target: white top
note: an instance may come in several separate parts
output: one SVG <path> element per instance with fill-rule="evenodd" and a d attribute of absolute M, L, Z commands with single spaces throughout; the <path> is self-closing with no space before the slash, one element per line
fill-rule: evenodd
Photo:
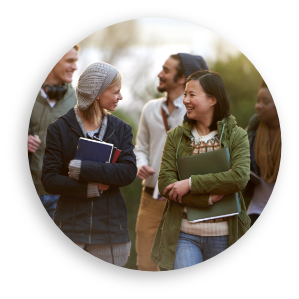
<path fill-rule="evenodd" d="M 154 188 L 158 178 L 162 154 L 167 136 L 161 112 L 161 105 L 166 112 L 169 129 L 172 129 L 182 124 L 186 109 L 183 103 L 183 94 L 174 101 L 175 108 L 170 116 L 166 103 L 166 98 L 162 98 L 149 101 L 143 108 L 140 120 L 136 141 L 136 146 L 134 151 L 137 159 L 137 165 L 138 169 L 144 165 L 148 165 L 154 168 L 156 172 L 154 175 L 151 175 L 142 182 L 143 185 Z"/>
<path fill-rule="evenodd" d="M 52 101 L 50 102 L 47 95 L 43 89 L 40 90 L 42 97 L 43 97 L 47 100 L 51 108 L 53 108 L 55 106 L 56 102 L 57 101 Z"/>
<path fill-rule="evenodd" d="M 266 183 L 261 176 L 260 181 L 261 183 L 254 188 L 254 192 L 253 197 L 250 204 L 248 208 L 248 215 L 253 214 L 261 214 L 269 199 L 273 190 L 275 183 Z"/>
<path fill-rule="evenodd" d="M 218 131 L 216 130 L 211 131 L 208 135 L 202 136 L 199 135 L 197 130 L 195 126 L 193 126 L 191 130 L 191 134 L 192 134 L 195 140 L 195 144 L 197 144 L 201 142 L 208 143 L 206 142 L 213 138 L 218 134 Z"/>

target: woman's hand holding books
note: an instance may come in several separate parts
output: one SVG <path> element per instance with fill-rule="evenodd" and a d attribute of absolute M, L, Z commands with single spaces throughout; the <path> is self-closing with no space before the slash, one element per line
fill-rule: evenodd
<path fill-rule="evenodd" d="M 190 179 L 184 179 L 186 180 L 178 181 L 176 182 L 167 186 L 164 191 L 163 194 L 164 195 L 170 190 L 171 190 L 169 193 L 169 199 L 173 200 L 177 202 L 182 203 L 182 197 L 190 191 L 189 180 Z"/>
<path fill-rule="evenodd" d="M 101 183 L 97 183 L 98 190 L 103 191 L 104 191 L 108 190 L 110 186 L 108 185 L 103 184 Z"/>

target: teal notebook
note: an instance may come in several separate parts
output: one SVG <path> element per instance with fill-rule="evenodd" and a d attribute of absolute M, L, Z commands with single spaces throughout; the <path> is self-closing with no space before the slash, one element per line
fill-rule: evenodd
<path fill-rule="evenodd" d="M 218 150 L 185 157 L 177 158 L 177 164 L 180 180 L 187 179 L 192 175 L 201 175 L 229 171 L 230 167 L 230 157 L 228 148 L 223 148 Z M 220 201 L 213 203 L 213 205 L 208 208 L 187 207 L 188 222 L 189 221 L 193 223 L 205 220 L 236 215 L 241 211 L 237 192 L 234 194 L 225 195 Z"/>

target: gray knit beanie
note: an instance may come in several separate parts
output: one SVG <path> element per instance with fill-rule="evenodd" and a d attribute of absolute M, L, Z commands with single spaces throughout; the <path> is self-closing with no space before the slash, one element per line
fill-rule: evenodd
<path fill-rule="evenodd" d="M 85 68 L 85 69 L 80 76 L 76 88 L 77 104 L 78 108 L 82 111 L 87 109 L 94 101 L 97 97 L 103 93 L 109 86 L 115 77 L 118 72 L 116 68 L 111 65 L 104 62 L 98 62 L 94 63 Z"/>

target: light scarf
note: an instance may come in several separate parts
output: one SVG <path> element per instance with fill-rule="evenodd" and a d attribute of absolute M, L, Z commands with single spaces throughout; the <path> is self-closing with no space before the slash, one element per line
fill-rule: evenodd
<path fill-rule="evenodd" d="M 281 156 L 281 133 L 280 128 L 278 132 L 277 132 L 271 148 L 270 143 L 270 139 L 268 126 L 263 122 L 261 121 L 258 128 L 255 141 L 254 151 L 255 157 L 257 164 L 260 168 L 261 174 L 265 182 L 270 183 L 276 181 L 279 169 L 280 162 Z"/>

